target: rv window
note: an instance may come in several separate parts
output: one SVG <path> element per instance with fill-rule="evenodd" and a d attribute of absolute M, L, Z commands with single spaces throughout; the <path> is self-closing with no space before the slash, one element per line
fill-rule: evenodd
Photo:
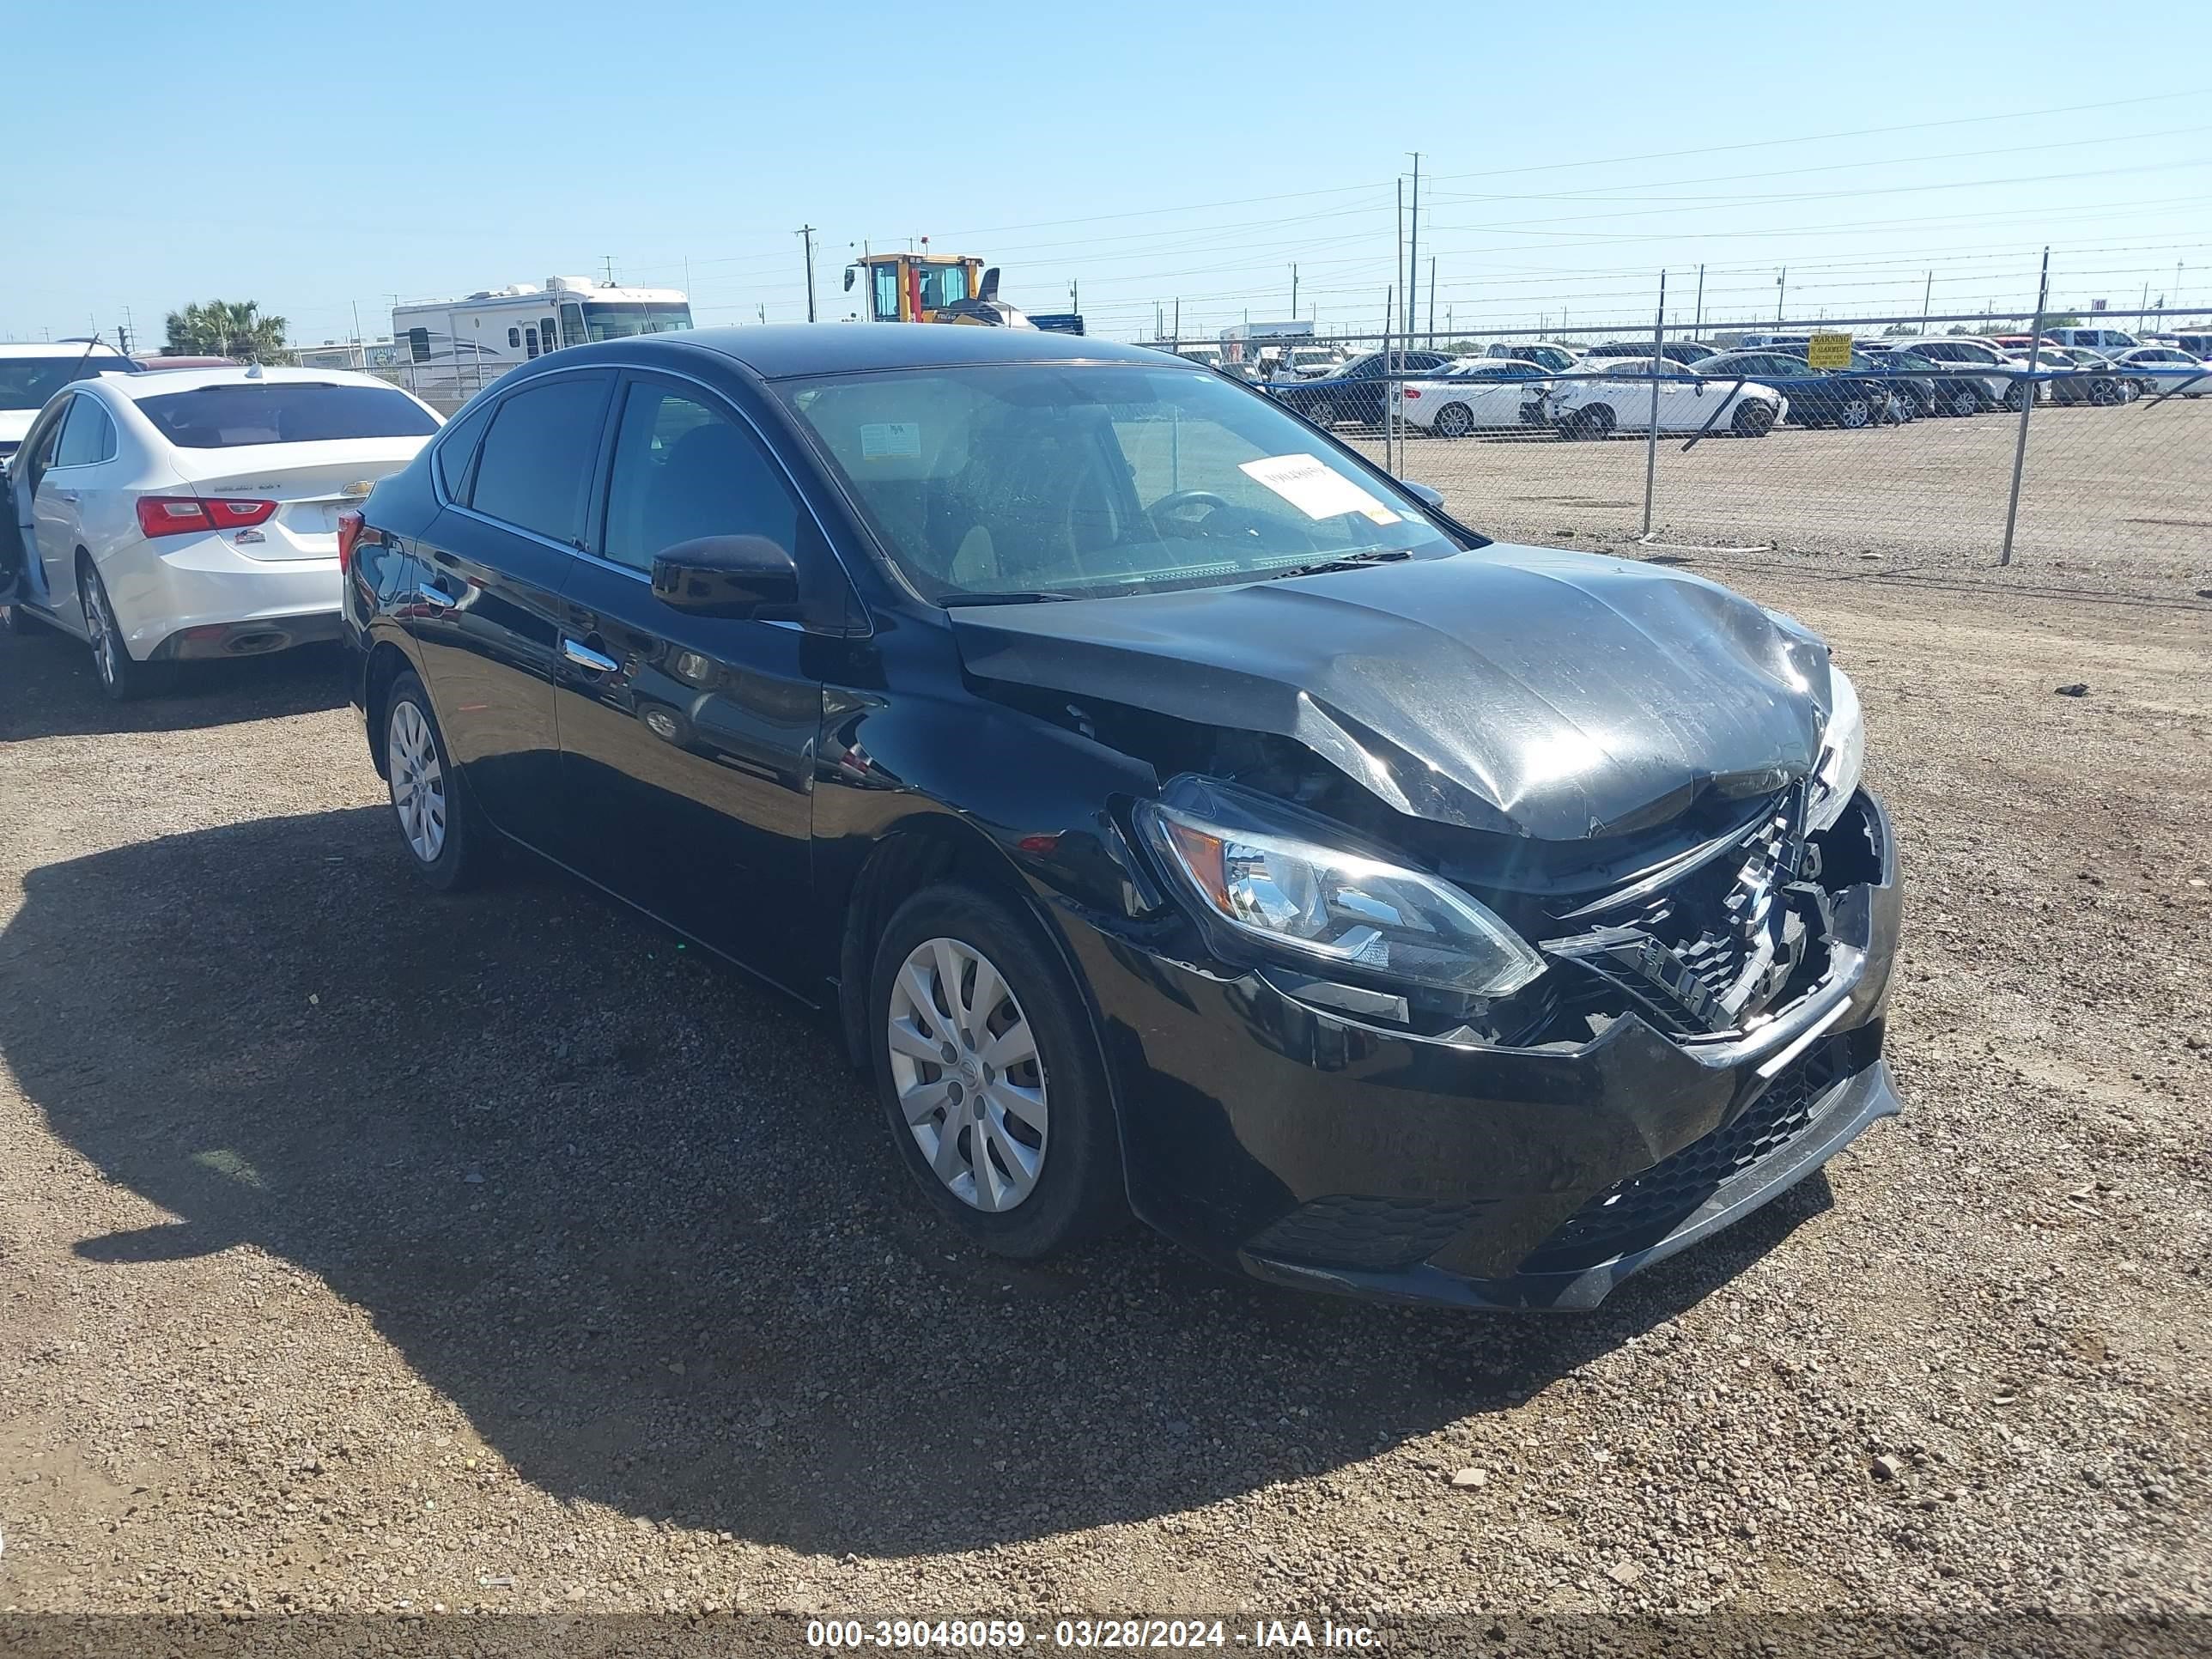
<path fill-rule="evenodd" d="M 507 331 L 507 341 L 510 348 L 519 347 L 522 343 L 519 329 L 511 326 Z"/>
<path fill-rule="evenodd" d="M 587 338 L 580 304 L 572 302 L 562 305 L 560 314 L 565 343 L 571 345 L 583 343 Z"/>
<path fill-rule="evenodd" d="M 539 343 L 538 331 L 534 326 L 525 330 L 526 355 L 529 359 L 533 359 L 539 355 Z"/>
<path fill-rule="evenodd" d="M 541 319 L 538 325 L 541 353 L 549 353 L 559 348 L 560 341 L 554 318 L 547 316 Z"/>
<path fill-rule="evenodd" d="M 416 362 L 428 362 L 430 359 L 428 328 L 419 326 L 408 330 L 407 336 L 411 360 Z"/>

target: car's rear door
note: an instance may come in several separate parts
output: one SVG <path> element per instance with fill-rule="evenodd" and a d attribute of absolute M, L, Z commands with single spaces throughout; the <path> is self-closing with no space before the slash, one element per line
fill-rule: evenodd
<path fill-rule="evenodd" d="M 812 772 L 823 694 L 813 638 L 795 616 L 759 619 L 702 617 L 666 605 L 652 592 L 653 556 L 678 543 L 708 536 L 759 535 L 793 552 L 809 593 L 835 588 L 826 603 L 842 623 L 847 587 L 791 480 L 751 422 L 720 393 L 692 380 L 637 372 L 623 376 L 594 544 L 576 558 L 565 592 L 556 676 L 568 862 L 614 892 L 775 979 L 795 984 L 787 942 L 810 901 Z"/>
<path fill-rule="evenodd" d="M 556 794 L 560 757 L 553 706 L 553 670 L 560 630 L 560 592 L 583 537 L 616 372 L 588 368 L 532 377 L 458 424 L 437 457 L 449 502 L 422 539 L 422 577 L 392 605 L 418 646 L 448 750 L 478 807 L 501 830 L 550 853 L 561 816 Z"/>

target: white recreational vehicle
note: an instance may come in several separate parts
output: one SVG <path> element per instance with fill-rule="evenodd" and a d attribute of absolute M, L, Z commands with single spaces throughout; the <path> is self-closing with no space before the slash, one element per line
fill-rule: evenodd
<path fill-rule="evenodd" d="M 687 297 L 681 290 L 596 284 L 586 277 L 555 276 L 541 285 L 524 283 L 477 292 L 463 299 L 403 304 L 392 310 L 392 336 L 409 389 L 435 402 L 459 402 L 508 368 L 566 345 L 645 333 L 687 330 L 694 326 Z"/>

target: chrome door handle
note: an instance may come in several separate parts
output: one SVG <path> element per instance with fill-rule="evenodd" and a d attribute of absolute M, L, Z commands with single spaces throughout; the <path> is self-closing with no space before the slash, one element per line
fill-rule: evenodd
<path fill-rule="evenodd" d="M 79 496 L 76 491 L 56 491 L 54 499 L 62 503 L 74 505 L 78 503 Z"/>
<path fill-rule="evenodd" d="M 561 641 L 563 658 L 572 665 L 592 672 L 604 673 L 615 673 L 620 666 L 616 660 L 574 640 L 564 636 Z"/>
<path fill-rule="evenodd" d="M 427 579 L 416 584 L 414 596 L 420 600 L 441 609 L 453 609 L 456 603 L 455 598 Z"/>

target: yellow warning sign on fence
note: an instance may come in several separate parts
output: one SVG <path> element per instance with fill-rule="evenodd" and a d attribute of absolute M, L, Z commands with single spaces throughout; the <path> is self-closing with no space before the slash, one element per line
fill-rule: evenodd
<path fill-rule="evenodd" d="M 1814 332 L 1808 337 L 1808 361 L 1809 367 L 1819 369 L 1839 369 L 1850 367 L 1851 354 L 1852 337 L 1848 332 Z"/>

